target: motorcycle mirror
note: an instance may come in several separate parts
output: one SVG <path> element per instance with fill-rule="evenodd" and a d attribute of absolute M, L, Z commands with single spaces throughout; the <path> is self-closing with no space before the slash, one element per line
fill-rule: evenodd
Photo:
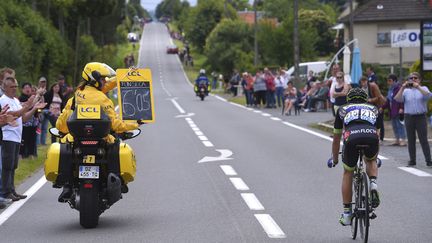
<path fill-rule="evenodd" d="M 132 133 L 132 134 L 130 138 L 134 138 L 138 136 L 139 134 L 140 136 L 141 130 L 140 129 L 136 129 L 130 132 Z"/>
<path fill-rule="evenodd" d="M 50 134 L 51 134 L 56 137 L 62 138 L 63 136 L 59 130 L 57 128 L 53 127 L 49 129 Z"/>

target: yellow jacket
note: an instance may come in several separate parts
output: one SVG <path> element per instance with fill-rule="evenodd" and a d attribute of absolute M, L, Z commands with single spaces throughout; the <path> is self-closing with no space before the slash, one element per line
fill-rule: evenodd
<path fill-rule="evenodd" d="M 100 105 L 101 108 L 110 119 L 111 121 L 111 128 L 114 132 L 119 133 L 132 130 L 138 128 L 138 123 L 127 123 L 119 119 L 116 114 L 114 109 L 114 105 L 112 101 L 101 91 L 94 87 L 90 86 L 85 86 L 84 90 L 77 90 L 74 95 L 75 99 L 75 105 L 82 104 Z M 56 123 L 56 128 L 61 132 L 68 135 L 69 131 L 67 125 L 68 118 L 72 115 L 73 111 L 71 108 L 73 102 L 73 98 L 70 98 L 67 103 L 65 107 L 59 117 Z"/>

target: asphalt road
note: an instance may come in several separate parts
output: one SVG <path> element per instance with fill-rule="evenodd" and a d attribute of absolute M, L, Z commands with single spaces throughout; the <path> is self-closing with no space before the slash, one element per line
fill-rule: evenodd
<path fill-rule="evenodd" d="M 89 230 L 82 229 L 79 224 L 78 212 L 63 204 L 57 203 L 58 190 L 46 183 L 27 200 L 11 206 L 7 211 L 0 211 L 0 242 L 269 242 L 350 242 L 350 228 L 340 226 L 338 220 L 342 207 L 340 192 L 342 166 L 328 170 L 325 163 L 330 154 L 331 144 L 328 137 L 299 124 L 263 110 L 246 109 L 214 96 L 207 97 L 205 101 L 200 101 L 194 94 L 175 55 L 166 55 L 165 48 L 171 41 L 164 25 L 155 23 L 146 25 L 142 39 L 139 66 L 151 68 L 153 74 L 156 122 L 142 127 L 142 135 L 129 142 L 135 150 L 138 162 L 137 179 L 129 186 L 130 192 L 101 216 L 98 228 Z M 383 150 L 381 155 L 387 158 L 379 172 L 378 180 L 382 203 L 377 210 L 378 218 L 371 222 L 370 242 L 432 242 L 432 209 L 431 169 L 421 166 L 414 174 L 401 170 L 392 153 Z M 20 186 L 20 191 L 25 191 L 43 176 L 42 171 Z M 307 115 L 295 119 L 307 119 Z M 14 213 L 12 207 L 18 208 Z"/>

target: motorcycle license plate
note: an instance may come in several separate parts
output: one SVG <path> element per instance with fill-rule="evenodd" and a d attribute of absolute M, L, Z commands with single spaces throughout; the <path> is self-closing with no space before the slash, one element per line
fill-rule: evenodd
<path fill-rule="evenodd" d="M 86 179 L 98 179 L 99 177 L 99 166 L 79 166 L 79 178 Z"/>

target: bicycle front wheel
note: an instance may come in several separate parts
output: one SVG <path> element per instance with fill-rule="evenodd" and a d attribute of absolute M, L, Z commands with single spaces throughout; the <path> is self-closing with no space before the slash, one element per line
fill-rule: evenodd
<path fill-rule="evenodd" d="M 360 208 L 360 206 L 361 190 L 362 184 L 360 183 L 361 184 L 356 183 L 356 176 L 354 176 L 353 185 L 354 198 L 353 209 L 353 217 L 351 223 L 351 227 L 352 239 L 355 240 L 357 236 L 358 226 L 359 219 L 358 214 L 358 210 L 356 209 Z"/>
<path fill-rule="evenodd" d="M 369 215 L 370 211 L 369 192 L 368 179 L 367 175 L 364 171 L 362 174 L 362 180 L 360 194 L 361 195 L 360 200 L 360 206 L 361 212 L 358 213 L 359 219 L 360 233 L 361 237 L 365 243 L 369 242 L 368 241 L 369 231 Z"/>

